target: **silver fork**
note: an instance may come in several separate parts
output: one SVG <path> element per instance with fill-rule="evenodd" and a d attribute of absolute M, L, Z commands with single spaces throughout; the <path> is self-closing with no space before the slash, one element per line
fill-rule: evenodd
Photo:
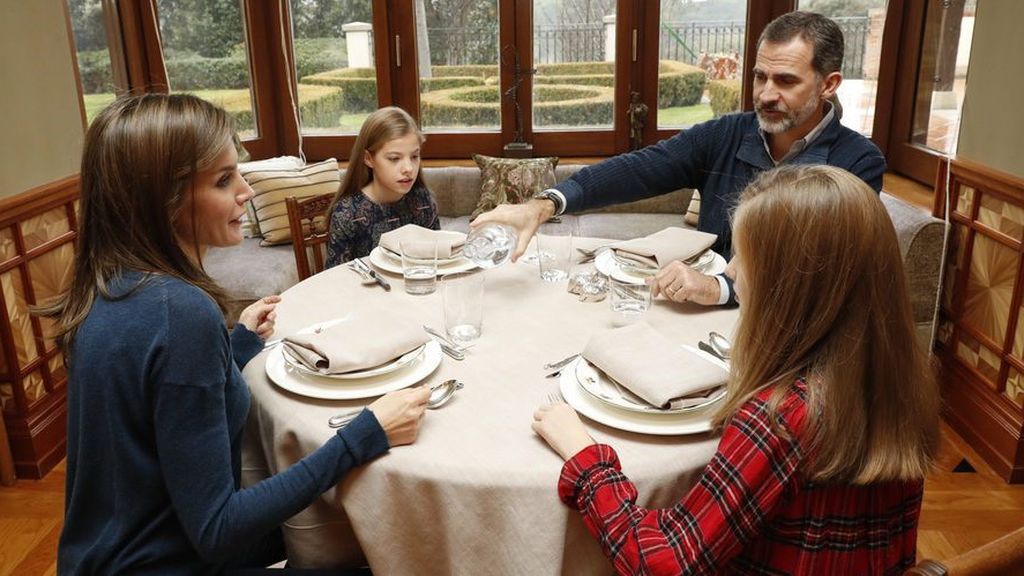
<path fill-rule="evenodd" d="M 547 397 L 549 405 L 558 403 L 566 401 L 559 390 L 554 393 L 548 393 Z"/>

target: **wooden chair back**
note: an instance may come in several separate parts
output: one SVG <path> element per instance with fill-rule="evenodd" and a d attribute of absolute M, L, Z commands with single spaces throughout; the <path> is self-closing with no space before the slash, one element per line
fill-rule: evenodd
<path fill-rule="evenodd" d="M 326 212 L 333 198 L 334 194 L 324 194 L 300 200 L 292 196 L 285 199 L 299 282 L 323 270 L 326 257 L 329 219 Z"/>
<path fill-rule="evenodd" d="M 907 572 L 904 576 L 995 576 L 1024 575 L 1024 526 L 1005 536 L 943 562 L 926 559 Z"/>

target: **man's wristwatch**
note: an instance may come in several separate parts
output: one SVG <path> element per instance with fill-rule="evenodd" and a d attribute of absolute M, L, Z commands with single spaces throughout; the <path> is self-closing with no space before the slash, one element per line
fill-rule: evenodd
<path fill-rule="evenodd" d="M 535 194 L 532 198 L 537 199 L 546 199 L 551 201 L 555 206 L 554 215 L 556 216 L 560 214 L 564 211 L 564 205 L 561 197 L 552 190 L 548 189 Z"/>

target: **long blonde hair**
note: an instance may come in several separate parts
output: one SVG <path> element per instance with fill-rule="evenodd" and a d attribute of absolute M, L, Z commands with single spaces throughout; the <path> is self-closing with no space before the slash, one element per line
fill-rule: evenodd
<path fill-rule="evenodd" d="M 743 289 L 740 295 L 741 314 L 735 338 L 728 399 L 715 418 L 722 425 L 752 396 L 767 388 L 772 389 L 769 405 L 774 414 L 797 377 L 803 376 L 807 384 L 807 427 L 798 433 L 810 457 L 805 472 L 812 481 L 862 484 L 923 478 L 937 446 L 940 403 L 936 382 L 924 352 L 917 343 L 903 265 L 893 225 L 880 199 L 863 181 L 842 169 L 825 166 L 791 166 L 764 173 L 745 190 L 734 218 L 734 244 L 743 272 Z"/>
<path fill-rule="evenodd" d="M 232 142 L 234 131 L 232 121 L 225 111 L 192 95 L 151 94 L 118 97 L 93 120 L 86 134 L 81 165 L 81 214 L 74 263 L 74 275 L 69 289 L 52 302 L 33 311 L 56 320 L 56 337 L 66 355 L 70 351 L 77 328 L 88 314 L 97 295 L 111 299 L 125 296 L 111 293 L 108 283 L 127 271 L 169 275 L 192 284 L 205 291 L 224 309 L 224 293 L 201 267 L 199 245 L 181 246 L 175 233 L 175 221 L 187 217 L 193 230 L 199 225 L 195 211 L 184 213 L 186 201 L 195 191 L 195 177 L 200 171 L 208 169 Z"/>
<path fill-rule="evenodd" d="M 417 135 L 421 144 L 425 139 L 414 119 L 404 110 L 398 107 L 391 106 L 379 109 L 368 115 L 363 124 L 352 148 L 347 169 L 341 185 L 327 211 L 328 219 L 339 200 L 347 196 L 357 194 L 369 183 L 373 180 L 373 171 L 364 162 L 365 153 L 374 154 L 389 141 L 414 133 Z M 413 188 L 422 187 L 423 183 L 420 169 L 417 173 Z"/>

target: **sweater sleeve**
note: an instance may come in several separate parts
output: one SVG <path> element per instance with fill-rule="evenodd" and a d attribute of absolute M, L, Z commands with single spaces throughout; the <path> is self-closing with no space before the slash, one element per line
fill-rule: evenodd
<path fill-rule="evenodd" d="M 716 453 L 696 484 L 681 501 L 669 509 L 651 510 L 638 506 L 636 487 L 622 473 L 618 458 L 611 446 L 592 445 L 565 462 L 559 482 L 559 495 L 566 504 L 581 511 L 588 530 L 594 534 L 620 574 L 717 574 L 755 537 L 787 492 L 787 487 L 794 479 L 802 456 L 797 442 L 776 435 L 769 426 L 764 403 L 752 400 L 737 413 L 725 430 Z"/>
<path fill-rule="evenodd" d="M 240 323 L 236 323 L 230 334 L 230 346 L 234 361 L 239 370 L 243 369 L 247 363 L 261 351 L 264 343 L 259 336 Z"/>
<path fill-rule="evenodd" d="M 387 438 L 374 415 L 365 409 L 352 423 L 341 429 L 321 447 L 289 468 L 266 480 L 243 490 L 237 488 L 237 476 L 232 463 L 232 440 L 226 417 L 229 401 L 225 393 L 231 384 L 245 386 L 232 361 L 228 337 L 211 303 L 206 310 L 185 298 L 177 298 L 168 308 L 166 352 L 154 369 L 154 432 L 159 461 L 174 510 L 194 547 L 207 561 L 224 561 L 311 503 L 317 496 L 333 486 L 348 471 L 388 450 Z"/>
<path fill-rule="evenodd" d="M 700 188 L 702 175 L 706 161 L 707 148 L 714 145 L 715 135 L 714 120 L 684 130 L 670 138 L 637 151 L 619 155 L 583 169 L 554 187 L 566 198 L 565 212 L 569 213 L 647 198 L 671 192 L 681 188 Z"/>

